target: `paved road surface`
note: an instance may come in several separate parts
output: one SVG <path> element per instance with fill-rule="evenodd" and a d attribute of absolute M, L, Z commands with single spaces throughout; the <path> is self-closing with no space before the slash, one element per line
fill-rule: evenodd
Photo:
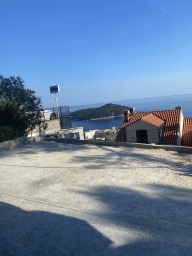
<path fill-rule="evenodd" d="M 133 148 L 97 146 L 93 145 L 75 145 L 46 142 L 40 142 L 0 153 L 0 245 L 0 255 L 35 255 L 84 255 L 88 256 L 97 255 L 144 255 L 148 256 L 169 255 L 192 255 L 192 155 L 182 154 L 162 150 L 149 150 Z"/>

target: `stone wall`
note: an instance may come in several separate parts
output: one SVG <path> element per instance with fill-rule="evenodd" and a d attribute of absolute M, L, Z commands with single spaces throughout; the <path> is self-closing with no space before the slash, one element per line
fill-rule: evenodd
<path fill-rule="evenodd" d="M 126 127 L 126 134 L 127 142 L 132 142 L 136 143 L 137 142 L 136 133 L 137 130 L 147 130 L 148 139 L 148 143 L 152 143 L 159 144 L 159 127 L 149 123 L 142 120 L 140 120 Z"/>
<path fill-rule="evenodd" d="M 155 145 L 140 143 L 121 142 L 107 141 L 102 141 L 84 140 L 67 139 L 57 138 L 46 138 L 43 140 L 48 141 L 52 141 L 60 143 L 79 144 L 88 144 L 97 145 L 110 146 L 121 147 L 119 146 L 135 148 L 154 149 L 163 149 L 171 151 L 176 151 L 180 153 L 191 153 L 192 155 L 192 147 L 179 146 L 175 145 Z"/>
<path fill-rule="evenodd" d="M 32 136 L 39 136 L 48 134 L 52 134 L 56 133 L 63 128 L 60 127 L 72 128 L 71 127 L 71 121 L 70 119 L 64 118 L 62 123 L 61 124 L 60 118 L 55 118 L 57 119 L 47 120 L 46 119 L 47 129 L 44 130 L 43 127 L 44 121 L 40 126 L 36 126 L 34 130 L 32 132 Z M 29 132 L 28 137 L 31 137 L 31 132 Z"/>
<path fill-rule="evenodd" d="M 43 138 L 38 136 L 39 137 L 34 137 L 30 138 L 25 136 L 21 137 L 20 137 L 16 139 L 0 143 L 0 152 L 3 151 L 9 150 L 13 148 L 19 147 L 29 144 L 36 142 L 40 142 L 44 140 Z"/>

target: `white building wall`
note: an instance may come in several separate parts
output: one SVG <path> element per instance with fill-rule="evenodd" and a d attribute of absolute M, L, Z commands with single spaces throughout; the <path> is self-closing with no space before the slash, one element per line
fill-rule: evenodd
<path fill-rule="evenodd" d="M 99 130 L 89 130 L 91 131 L 84 132 L 84 138 L 87 139 L 94 139 L 94 136 L 96 132 L 97 131 Z"/>
<path fill-rule="evenodd" d="M 182 141 L 182 137 L 183 129 L 184 118 L 182 110 L 181 109 L 180 119 L 179 126 L 179 130 L 177 140 L 177 145 L 181 146 Z"/>
<path fill-rule="evenodd" d="M 74 138 L 74 134 L 78 133 L 79 134 L 79 138 L 80 140 L 84 140 L 84 136 L 83 127 L 75 127 L 77 128 L 63 129 L 59 130 L 58 135 L 59 138 L 65 138 L 70 139 Z"/>

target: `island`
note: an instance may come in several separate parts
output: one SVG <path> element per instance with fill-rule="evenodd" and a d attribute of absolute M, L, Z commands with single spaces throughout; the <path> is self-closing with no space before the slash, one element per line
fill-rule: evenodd
<path fill-rule="evenodd" d="M 126 110 L 130 110 L 131 108 L 127 106 L 123 106 L 116 104 L 115 104 L 110 103 L 103 106 L 96 108 L 89 108 L 76 111 L 72 112 L 71 115 L 72 119 L 75 120 L 95 120 L 112 118 L 119 117 L 123 116 L 123 112 Z"/>

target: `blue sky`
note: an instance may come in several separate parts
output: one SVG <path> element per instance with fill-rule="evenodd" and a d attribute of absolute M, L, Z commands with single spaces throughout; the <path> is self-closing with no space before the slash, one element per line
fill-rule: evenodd
<path fill-rule="evenodd" d="M 35 90 L 37 96 L 41 97 L 44 107 L 55 106 L 55 97 L 49 91 L 49 86 L 59 84 L 60 92 L 57 96 L 58 104 L 62 106 L 67 105 L 72 106 L 99 103 L 106 103 L 133 99 L 192 93 L 192 25 L 192 0 L 136 0 L 132 1 L 126 0 L 80 0 L 72 0 L 68 1 L 58 0 L 41 1 L 33 0 L 0 0 L 0 74 L 6 77 L 13 76 L 19 76 L 24 80 L 26 88 Z"/>

